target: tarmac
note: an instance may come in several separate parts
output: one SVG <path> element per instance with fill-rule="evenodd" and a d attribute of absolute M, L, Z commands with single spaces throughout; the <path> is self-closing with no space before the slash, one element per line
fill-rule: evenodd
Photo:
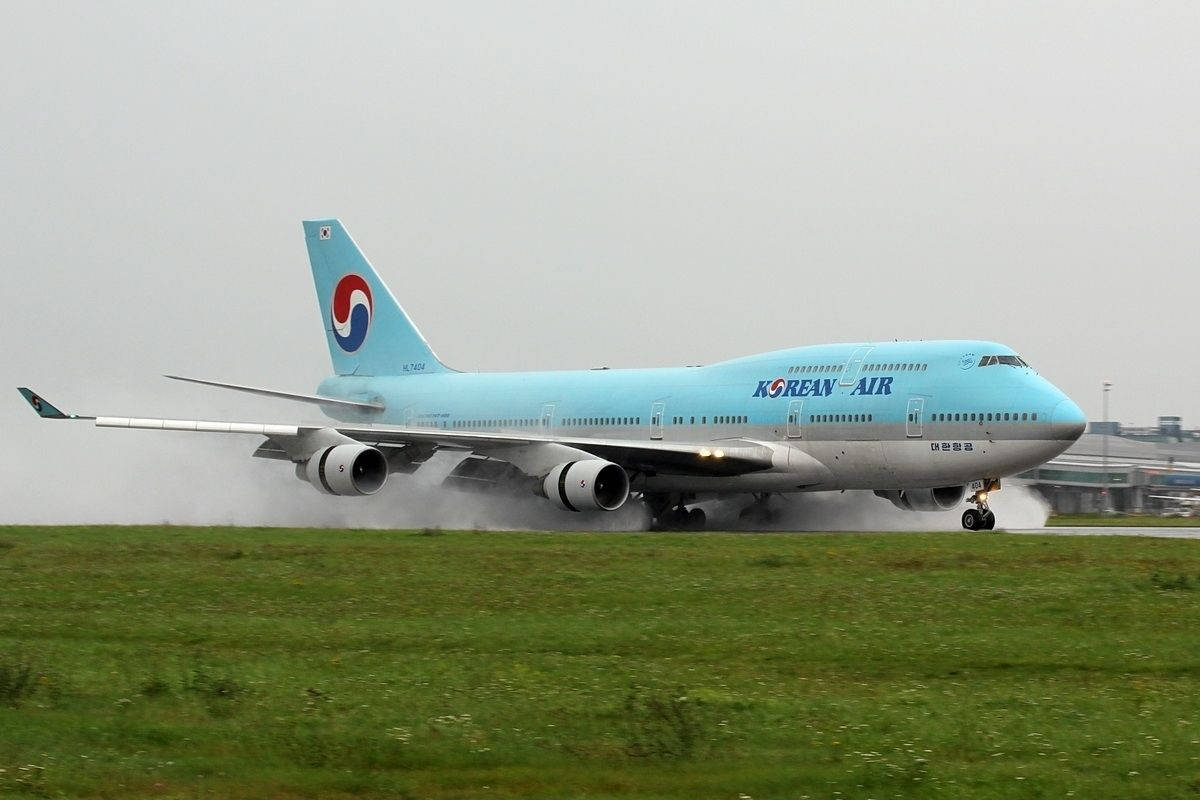
<path fill-rule="evenodd" d="M 1200 539 L 1200 526 L 1193 527 L 1141 526 L 1081 526 L 1077 527 L 1059 526 L 1051 526 L 1035 529 L 1005 529 L 1008 533 L 1050 535 L 1099 536 L 1134 536 L 1160 538 Z"/>

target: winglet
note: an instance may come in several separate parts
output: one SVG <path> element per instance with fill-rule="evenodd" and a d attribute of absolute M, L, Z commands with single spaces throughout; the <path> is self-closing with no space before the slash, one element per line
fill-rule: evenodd
<path fill-rule="evenodd" d="M 17 387 L 20 393 L 33 408 L 37 412 L 40 417 L 50 419 L 67 419 L 78 418 L 73 415 L 69 415 L 64 413 L 37 394 L 25 387 Z"/>

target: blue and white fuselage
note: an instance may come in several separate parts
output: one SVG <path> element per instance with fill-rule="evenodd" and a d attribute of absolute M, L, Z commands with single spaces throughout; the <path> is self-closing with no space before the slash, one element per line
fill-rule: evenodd
<path fill-rule="evenodd" d="M 1081 410 L 1057 388 L 1017 359 L 1011 348 L 982 340 L 823 345 L 786 349 L 700 367 L 505 373 L 446 372 L 374 377 L 337 376 L 320 384 L 319 395 L 380 403 L 385 408 L 376 421 L 397 426 L 496 433 L 737 446 L 741 442 L 773 443 L 808 455 L 828 470 L 814 483 L 808 460 L 799 483 L 782 458 L 772 469 L 733 476 L 635 475 L 634 487 L 650 491 L 742 492 L 848 489 L 899 489 L 948 485 L 1021 472 L 1056 456 L 1079 437 L 1085 421 Z M 373 415 L 333 410 L 345 422 L 367 422 Z M 986 364 L 992 355 L 1006 357 L 1010 363 Z"/>

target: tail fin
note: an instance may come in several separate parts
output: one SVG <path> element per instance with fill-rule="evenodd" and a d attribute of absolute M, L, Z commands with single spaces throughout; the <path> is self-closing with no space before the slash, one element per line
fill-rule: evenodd
<path fill-rule="evenodd" d="M 428 344 L 338 220 L 328 219 L 302 222 L 319 304 L 335 372 L 339 375 L 363 375 L 367 376 L 421 374 L 450 371 L 436 356 Z"/>

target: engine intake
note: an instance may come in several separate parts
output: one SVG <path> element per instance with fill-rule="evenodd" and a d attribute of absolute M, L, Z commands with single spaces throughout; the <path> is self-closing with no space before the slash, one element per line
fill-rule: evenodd
<path fill-rule="evenodd" d="M 559 507 L 572 511 L 599 510 L 612 511 L 621 507 L 629 495 L 629 479 L 624 469 L 617 464 L 597 459 L 563 463 L 553 468 L 542 481 L 542 489 L 545 496 Z"/>
<path fill-rule="evenodd" d="M 361 444 L 342 444 L 325 448 L 314 453 L 303 466 L 303 478 L 324 493 L 341 496 L 368 495 L 376 493 L 385 483 L 388 473 L 387 459 L 379 449 Z"/>
<path fill-rule="evenodd" d="M 952 509 L 964 498 L 966 486 L 955 486 L 920 489 L 908 489 L 881 491 L 874 491 L 877 496 L 885 498 L 901 509 L 911 511 L 939 511 Z"/>

